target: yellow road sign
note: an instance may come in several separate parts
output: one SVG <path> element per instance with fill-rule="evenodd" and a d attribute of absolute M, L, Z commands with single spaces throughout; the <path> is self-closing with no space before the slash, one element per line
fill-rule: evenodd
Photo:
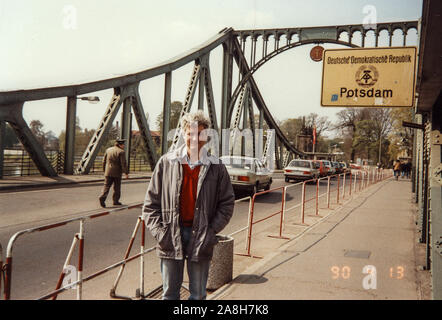
<path fill-rule="evenodd" d="M 386 48 L 330 49 L 324 51 L 321 100 L 321 106 L 350 107 L 412 107 L 414 103 L 415 81 L 416 47 L 390 47 Z"/>

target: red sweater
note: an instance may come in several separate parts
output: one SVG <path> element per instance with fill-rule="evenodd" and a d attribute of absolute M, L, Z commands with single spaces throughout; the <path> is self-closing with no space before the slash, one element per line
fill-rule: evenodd
<path fill-rule="evenodd" d="M 200 165 L 191 170 L 188 164 L 182 164 L 183 172 L 183 179 L 181 188 L 180 199 L 180 220 L 183 225 L 190 228 L 193 224 L 194 213 L 197 193 L 198 178 L 200 169 Z"/>

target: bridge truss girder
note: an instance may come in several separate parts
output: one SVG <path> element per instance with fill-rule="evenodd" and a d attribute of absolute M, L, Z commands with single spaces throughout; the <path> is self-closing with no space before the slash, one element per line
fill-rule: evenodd
<path fill-rule="evenodd" d="M 104 142 L 122 103 L 124 103 L 124 109 L 122 115 L 122 128 L 120 138 L 127 140 L 125 148 L 127 150 L 130 145 L 131 131 L 130 111 L 132 110 L 138 125 L 144 146 L 147 152 L 149 162 L 153 168 L 157 160 L 156 148 L 153 141 L 142 104 L 138 89 L 139 83 L 133 84 L 122 87 L 114 88 L 114 93 L 102 119 L 99 124 L 98 128 L 92 137 L 82 157 L 77 169 L 77 173 L 82 174 L 88 174 L 100 149 Z M 128 151 L 125 156 L 128 158 Z"/>
<path fill-rule="evenodd" d="M 235 44 L 238 52 L 246 52 L 246 41 L 249 36 L 251 38 L 250 47 L 250 57 L 248 61 L 244 54 L 238 64 L 241 70 L 246 69 L 248 72 L 242 72 L 242 80 L 240 80 L 232 95 L 227 113 L 227 119 L 232 119 L 233 106 L 245 84 L 251 79 L 253 74 L 264 64 L 279 54 L 295 47 L 307 44 L 328 43 L 334 43 L 352 47 L 360 47 L 352 42 L 355 32 L 361 33 L 361 47 L 365 47 L 365 41 L 370 31 L 374 33 L 375 39 L 374 47 L 378 47 L 379 43 L 379 35 L 384 30 L 388 31 L 389 41 L 389 46 L 392 46 L 393 33 L 397 30 L 401 30 L 403 38 L 402 43 L 404 47 L 406 44 L 406 37 L 410 29 L 418 29 L 418 21 L 406 21 L 404 22 L 379 23 L 372 28 L 362 25 L 353 25 L 322 27 L 298 28 L 277 29 L 247 30 L 234 31 L 238 43 Z M 285 140 L 283 135 L 278 133 L 279 140 L 290 153 L 293 156 L 305 157 L 306 155 L 301 152 L 293 152 L 293 148 Z M 257 62 L 257 44 L 258 40 L 263 41 L 261 58 Z M 273 51 L 268 51 L 268 44 L 270 36 L 274 38 L 274 46 Z M 340 35 L 345 32 L 349 35 L 347 41 L 340 40 Z M 284 46 L 280 46 L 281 38 L 284 34 L 286 41 Z M 275 123 L 269 123 L 267 116 L 266 121 L 271 127 L 276 128 Z M 280 160 L 283 157 L 278 157 L 278 163 L 282 168 L 283 164 Z M 297 41 L 291 42 L 295 34 L 297 37 Z"/>
<path fill-rule="evenodd" d="M 17 103 L 4 106 L 0 106 L 0 121 L 5 121 L 11 126 L 20 142 L 21 142 L 24 148 L 43 176 L 47 176 L 52 177 L 57 175 L 49 160 L 46 156 L 42 146 L 30 129 L 23 117 L 23 108 L 24 102 L 17 102 Z M 3 145 L 1 152 L 3 158 Z"/>
<path fill-rule="evenodd" d="M 114 94 L 95 134 L 84 153 L 77 172 L 84 174 L 88 172 L 99 150 L 122 103 L 124 104 L 122 137 L 130 140 L 130 109 L 134 112 L 152 169 L 158 159 L 157 154 L 145 116 L 138 90 L 140 81 L 165 74 L 165 82 L 163 112 L 163 125 L 161 153 L 165 153 L 168 145 L 167 137 L 169 122 L 172 72 L 193 61 L 195 65 L 184 101 L 183 113 L 189 111 L 198 85 L 198 108 L 203 110 L 205 96 L 212 127 L 217 130 L 229 128 L 235 103 L 241 90 L 247 82 L 250 89 L 246 106 L 243 110 L 243 128 L 245 128 L 248 114 L 249 127 L 254 131 L 254 121 L 253 102 L 260 114 L 259 129 L 265 120 L 270 129 L 275 130 L 277 154 L 277 166 L 282 167 L 292 156 L 305 157 L 304 153 L 296 149 L 284 135 L 273 118 L 260 92 L 253 75 L 261 66 L 282 52 L 301 45 L 319 43 L 335 43 L 353 47 L 358 47 L 352 41 L 356 32 L 361 33 L 361 45 L 365 46 L 365 40 L 369 32 L 375 32 L 375 47 L 379 44 L 378 40 L 381 31 L 386 30 L 389 36 L 389 43 L 391 47 L 394 30 L 402 30 L 405 46 L 408 29 L 418 29 L 418 21 L 407 21 L 403 22 L 379 23 L 370 30 L 362 25 L 252 30 L 235 30 L 226 28 L 200 46 L 164 63 L 134 74 L 95 82 L 69 86 L 4 92 L 0 92 L 0 122 L 5 121 L 12 123 L 15 131 L 43 175 L 56 175 L 44 153 L 21 115 L 23 102 L 67 96 L 73 106 L 73 99 L 80 95 L 107 89 L 114 88 Z M 216 118 L 215 105 L 209 61 L 210 52 L 221 45 L 223 46 L 223 53 L 220 124 Z M 72 156 L 74 140 L 72 128 L 72 120 L 75 108 L 67 119 L 67 128 L 70 127 L 69 154 L 65 156 L 69 162 L 64 172 L 69 173 L 69 169 L 73 164 Z M 232 94 L 234 61 L 238 69 L 238 83 Z M 250 39 L 250 59 L 245 57 L 248 36 Z M 262 40 L 262 54 L 258 60 L 257 42 Z M 5 115 L 10 111 L 14 113 L 14 118 L 10 122 Z M 339 40 L 343 31 L 349 35 L 347 40 Z M 261 142 L 255 140 L 254 151 L 261 148 Z M 269 49 L 269 41 L 272 36 L 274 41 L 273 50 Z M 175 148 L 177 141 L 175 136 L 171 148 Z M 284 36 L 287 43 L 280 44 Z M 222 139 L 230 139 L 221 135 Z M 221 143 L 222 147 L 229 144 Z M 227 154 L 224 149 L 221 154 Z"/>

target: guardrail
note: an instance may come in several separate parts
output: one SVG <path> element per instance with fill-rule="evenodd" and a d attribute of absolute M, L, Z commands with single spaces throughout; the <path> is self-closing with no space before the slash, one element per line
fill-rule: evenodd
<path fill-rule="evenodd" d="M 317 179 L 313 179 L 282 187 L 276 188 L 261 192 L 255 193 L 252 198 L 251 204 L 249 211 L 248 226 L 238 231 L 247 230 L 246 253 L 235 253 L 238 255 L 256 258 L 262 257 L 251 254 L 251 247 L 253 235 L 253 226 L 258 223 L 266 220 L 279 214 L 281 215 L 279 226 L 279 235 L 271 237 L 282 239 L 291 239 L 282 235 L 284 225 L 284 221 L 286 212 L 301 206 L 301 223 L 294 223 L 299 225 L 308 226 L 305 222 L 305 211 L 306 203 L 315 200 L 315 217 L 323 217 L 319 215 L 319 202 L 321 197 L 327 196 L 327 209 L 330 209 L 331 192 L 336 192 L 336 204 L 339 205 L 341 199 L 345 199 L 347 183 L 347 175 L 349 176 L 348 189 L 348 196 L 357 192 L 357 185 L 359 184 L 359 191 L 360 191 L 372 184 L 376 183 L 392 176 L 391 174 L 385 174 L 384 171 L 375 170 L 377 171 L 371 171 L 371 177 L 369 171 L 355 171 L 344 173 L 334 175 Z M 279 211 L 254 222 L 255 203 L 256 197 L 273 192 L 278 190 L 282 190 L 282 209 Z M 287 190 L 301 185 L 301 201 L 296 205 L 286 209 Z M 316 192 L 314 198 L 306 199 L 306 184 L 312 182 L 316 184 Z M 327 189 L 326 193 L 319 194 L 320 181 L 327 179 Z M 331 179 L 336 178 L 337 185 L 336 190 L 331 191 Z M 352 189 L 352 182 L 353 184 L 353 192 Z"/>
<path fill-rule="evenodd" d="M 23 230 L 16 233 L 9 239 L 6 255 L 6 261 L 4 265 L 2 263 L 2 248 L 0 243 L 0 257 L 1 275 L 4 275 L 4 300 L 11 300 L 11 295 L 13 268 L 13 251 L 14 245 L 18 239 L 26 234 L 45 231 L 70 224 L 75 222 L 79 222 L 79 232 L 74 235 L 73 240 L 63 265 L 62 270 L 54 290 L 36 299 L 39 300 L 56 299 L 60 293 L 76 287 L 76 298 L 81 301 L 83 293 L 83 283 L 84 283 L 119 267 L 120 267 L 117 277 L 110 291 L 110 296 L 114 298 L 127 299 L 133 299 L 116 293 L 116 290 L 127 263 L 140 257 L 140 287 L 136 291 L 136 297 L 145 297 L 144 292 L 144 255 L 153 251 L 155 247 L 145 249 L 145 225 L 143 217 L 139 215 L 134 229 L 131 235 L 128 246 L 124 255 L 123 259 L 88 276 L 83 275 L 85 237 L 84 228 L 86 221 L 132 209 L 142 207 L 143 202 L 131 205 L 69 219 L 63 220 L 52 224 L 40 226 Z M 77 280 L 70 283 L 62 287 L 63 281 L 66 275 L 67 268 L 77 247 L 78 247 Z M 135 238 L 141 226 L 142 231 L 141 238 L 140 252 L 129 257 Z M 234 201 L 236 203 L 247 200 L 251 201 L 251 196 Z M 232 233 L 232 235 L 243 231 L 248 228 L 246 227 Z M 252 207 L 249 202 L 249 209 Z M 1 288 L 1 279 L 0 281 L 0 290 Z"/>
<path fill-rule="evenodd" d="M 77 289 L 77 299 L 82 299 L 82 283 L 106 272 L 128 261 L 121 261 L 113 265 L 112 268 L 107 268 L 85 278 L 83 278 L 82 270 L 83 272 L 84 244 L 85 237 L 84 228 L 84 223 L 88 220 L 93 219 L 131 209 L 141 207 L 144 203 L 138 203 L 136 204 L 101 212 L 64 220 L 59 222 L 47 225 L 31 228 L 17 232 L 9 240 L 6 253 L 6 262 L 4 266 L 5 273 L 4 296 L 5 301 L 11 299 L 11 292 L 13 257 L 13 247 L 18 238 L 24 235 L 56 228 L 65 225 L 76 222 L 80 223 L 79 233 L 74 235 L 74 239 L 68 254 L 66 261 L 69 261 L 76 244 L 79 244 L 77 272 L 77 281 L 71 283 L 67 286 L 57 289 L 49 294 L 39 298 L 40 299 L 46 299 L 55 297 L 60 293 L 76 285 Z M 57 287 L 59 287 L 58 282 L 57 283 Z"/>
<path fill-rule="evenodd" d="M 252 256 L 250 252 L 251 252 L 251 245 L 252 239 L 253 225 L 266 220 L 279 214 L 281 215 L 280 222 L 280 227 L 279 236 L 270 236 L 272 237 L 282 239 L 289 239 L 282 236 L 282 231 L 283 217 L 285 198 L 285 192 L 282 192 L 281 210 L 275 213 L 269 215 L 256 221 L 253 221 L 254 216 L 254 212 L 255 200 L 257 196 L 273 192 L 277 190 L 284 190 L 284 187 L 279 187 L 277 188 L 271 189 L 264 191 L 255 193 L 251 199 L 251 206 L 249 212 L 250 212 L 249 217 L 247 239 L 246 244 L 247 242 L 246 249 L 247 253 L 243 254 L 239 253 L 235 253 L 238 255 L 260 258 L 262 257 L 257 256 Z"/>

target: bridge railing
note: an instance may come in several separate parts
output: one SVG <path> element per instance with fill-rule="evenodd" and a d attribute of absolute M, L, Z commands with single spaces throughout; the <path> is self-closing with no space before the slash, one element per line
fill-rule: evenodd
<path fill-rule="evenodd" d="M 3 175 L 4 177 L 42 175 L 39 170 L 31 158 L 26 150 L 5 149 L 3 165 Z M 62 174 L 64 171 L 64 152 L 57 150 L 46 150 L 45 155 L 58 174 Z M 151 170 L 149 162 L 145 158 L 138 156 L 131 156 L 129 162 L 129 172 L 146 172 Z M 102 162 L 103 156 L 97 156 L 92 164 L 90 172 L 93 173 L 99 173 L 103 172 L 103 167 Z M 79 164 L 81 159 L 81 155 L 76 155 L 74 161 L 75 167 Z"/>
<path fill-rule="evenodd" d="M 235 253 L 238 255 L 256 258 L 262 258 L 251 253 L 251 249 L 253 237 L 253 226 L 280 214 L 279 227 L 279 235 L 270 237 L 290 240 L 290 238 L 283 236 L 283 232 L 285 223 L 285 217 L 287 212 L 300 207 L 300 216 L 301 222 L 292 224 L 310 227 L 313 225 L 305 223 L 305 214 L 308 203 L 314 203 L 314 214 L 309 216 L 320 218 L 325 218 L 319 214 L 321 198 L 326 197 L 326 205 L 321 209 L 329 209 L 332 202 L 337 205 L 341 204 L 341 200 L 345 199 L 346 194 L 348 196 L 364 189 L 371 185 L 391 177 L 392 175 L 391 170 L 386 171 L 382 170 L 373 171 L 356 171 L 352 171 L 321 178 L 308 180 L 287 186 L 272 189 L 254 194 L 251 201 L 251 206 L 249 210 L 248 226 L 241 231 L 247 230 L 246 253 Z M 256 220 L 254 217 L 256 210 L 257 197 L 276 192 L 281 192 L 281 210 Z M 306 199 L 306 184 L 315 184 L 315 192 L 313 197 Z M 298 201 L 294 200 L 286 200 L 291 196 L 290 189 L 300 188 L 297 193 L 301 193 L 301 197 Z M 321 181 L 327 181 L 327 188 L 325 192 L 320 193 L 320 187 Z M 333 201 L 331 196 L 336 192 L 336 202 Z M 331 183 L 332 179 L 336 184 Z"/>
<path fill-rule="evenodd" d="M 6 149 L 5 151 L 3 163 L 3 176 L 19 176 L 42 175 L 29 155 L 27 151 L 23 150 Z M 45 154 L 51 164 L 56 170 L 58 173 L 62 173 L 63 169 L 62 155 L 63 153 L 56 150 L 46 150 Z"/>
<path fill-rule="evenodd" d="M 269 219 L 277 215 L 280 215 L 280 219 L 279 236 L 271 236 L 271 237 L 283 239 L 289 239 L 282 236 L 283 219 L 284 205 L 285 201 L 284 197 L 285 197 L 284 187 L 280 187 L 271 189 L 264 191 L 255 193 L 251 198 L 251 204 L 249 208 L 248 225 L 246 229 L 247 229 L 246 254 L 240 253 L 235 253 L 238 255 L 258 258 L 262 257 L 251 255 L 251 249 L 253 230 L 253 226 L 259 223 Z M 282 190 L 281 195 L 282 195 L 281 204 L 281 210 L 278 211 L 256 220 L 255 217 L 255 206 L 256 198 L 262 195 L 277 192 L 275 191 Z"/>

